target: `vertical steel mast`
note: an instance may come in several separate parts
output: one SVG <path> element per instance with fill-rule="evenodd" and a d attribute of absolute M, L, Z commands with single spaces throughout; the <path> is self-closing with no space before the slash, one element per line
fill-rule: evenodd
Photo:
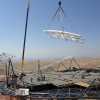
<path fill-rule="evenodd" d="M 22 58 L 22 63 L 21 67 L 23 67 L 21 69 L 23 73 L 24 61 L 25 52 L 26 40 L 27 31 L 28 21 L 29 16 L 30 4 L 30 0 L 28 0 L 27 10 L 26 17 L 25 29 L 24 40 L 23 45 Z"/>

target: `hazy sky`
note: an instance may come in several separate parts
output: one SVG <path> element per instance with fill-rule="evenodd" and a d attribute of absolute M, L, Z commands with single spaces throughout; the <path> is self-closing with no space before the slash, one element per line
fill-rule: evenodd
<path fill-rule="evenodd" d="M 29 19 L 27 36 L 27 40 L 25 58 L 30 57 L 34 58 L 38 57 L 42 58 L 53 57 L 74 56 L 100 56 L 100 29 L 100 0 L 62 0 L 62 5 L 65 12 L 65 17 L 63 21 L 64 22 L 56 23 L 57 22 L 51 20 L 52 17 L 58 7 L 58 3 L 57 5 L 58 0 L 31 0 L 31 6 L 29 15 Z M 14 55 L 17 57 L 21 57 L 22 53 L 23 38 L 24 34 L 25 20 L 26 13 L 27 3 L 28 0 L 0 0 L 0 53 L 5 52 L 9 54 Z M 72 41 L 57 40 L 53 38 L 50 38 L 47 34 L 42 31 L 45 29 L 53 29 L 58 28 L 60 27 L 64 27 L 64 30 L 71 32 L 80 33 L 78 34 L 82 35 L 86 42 L 82 45 L 78 43 L 70 42 Z"/>

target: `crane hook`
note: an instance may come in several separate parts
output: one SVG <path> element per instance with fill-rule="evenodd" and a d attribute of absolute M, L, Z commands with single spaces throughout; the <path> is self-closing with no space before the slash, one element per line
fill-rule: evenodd
<path fill-rule="evenodd" d="M 58 3 L 58 4 L 60 7 L 62 3 L 61 2 L 60 0 Z"/>

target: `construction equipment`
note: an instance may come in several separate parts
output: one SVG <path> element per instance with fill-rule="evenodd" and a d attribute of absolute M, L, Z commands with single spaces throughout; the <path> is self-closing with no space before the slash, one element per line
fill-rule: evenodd
<path fill-rule="evenodd" d="M 40 60 L 38 60 L 38 74 L 37 81 L 45 81 L 45 75 L 43 75 L 41 70 L 40 67 Z"/>
<path fill-rule="evenodd" d="M 58 5 L 58 7 L 53 17 L 51 18 L 53 19 L 58 18 L 56 19 L 60 20 L 64 17 L 65 13 L 64 15 L 64 9 L 63 9 L 61 0 L 59 0 Z"/>
<path fill-rule="evenodd" d="M 43 31 L 48 33 L 51 37 L 58 39 L 68 40 L 67 41 L 69 40 L 78 42 L 82 43 L 83 41 L 82 37 L 78 34 L 64 31 L 60 30 L 43 30 Z"/>
<path fill-rule="evenodd" d="M 73 56 L 70 60 L 69 65 L 69 69 L 71 70 L 75 70 L 80 69 L 80 66 L 77 61 Z"/>
<path fill-rule="evenodd" d="M 58 64 L 57 72 L 62 71 L 67 69 L 64 63 L 61 62 Z M 64 69 L 62 69 L 62 67 L 64 67 Z M 61 69 L 60 68 L 61 68 Z"/>
<path fill-rule="evenodd" d="M 7 87 L 11 87 L 10 88 L 16 89 L 17 83 L 17 79 L 18 77 L 15 73 L 11 59 L 10 57 L 8 60 L 8 63 L 6 65 L 6 79 Z"/>

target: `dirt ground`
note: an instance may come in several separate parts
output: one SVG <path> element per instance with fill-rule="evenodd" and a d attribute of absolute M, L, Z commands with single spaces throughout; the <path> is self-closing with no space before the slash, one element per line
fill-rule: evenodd
<path fill-rule="evenodd" d="M 65 60 L 59 59 L 52 59 L 40 60 L 40 63 L 41 69 L 49 69 L 53 70 L 51 69 L 57 70 L 60 66 L 61 71 L 62 70 L 66 68 L 69 68 L 71 66 L 75 67 L 88 68 L 99 68 L 100 66 L 100 58 L 79 58 L 75 59 L 76 61 L 75 63 L 74 60 L 70 66 L 71 61 L 70 60 L 72 59 L 63 59 Z M 25 71 L 36 71 L 38 68 L 38 60 L 33 60 L 35 61 L 25 61 L 24 68 Z M 22 63 L 18 62 L 15 64 L 17 69 L 20 70 L 21 70 L 21 64 Z"/>
<path fill-rule="evenodd" d="M 77 62 L 72 61 L 72 63 L 70 66 L 71 60 L 72 59 L 65 59 L 63 60 L 59 58 L 60 59 L 50 59 L 40 60 L 40 61 L 39 65 L 40 63 L 40 68 L 43 70 L 47 69 L 48 70 L 53 70 L 57 71 L 58 69 L 62 70 L 66 70 L 64 69 L 68 68 L 72 66 L 73 67 L 79 68 L 77 67 L 86 68 L 95 68 L 93 69 L 98 68 L 100 68 L 100 58 L 79 58 L 75 59 L 76 61 Z M 25 61 L 24 64 L 24 71 L 27 72 L 36 72 L 38 69 L 38 60 L 33 60 L 35 61 Z M 15 62 L 14 64 L 13 62 L 14 69 L 15 69 L 20 72 L 21 70 L 21 62 Z M 5 70 L 5 65 L 0 65 L 0 75 L 2 75 L 6 73 Z"/>

